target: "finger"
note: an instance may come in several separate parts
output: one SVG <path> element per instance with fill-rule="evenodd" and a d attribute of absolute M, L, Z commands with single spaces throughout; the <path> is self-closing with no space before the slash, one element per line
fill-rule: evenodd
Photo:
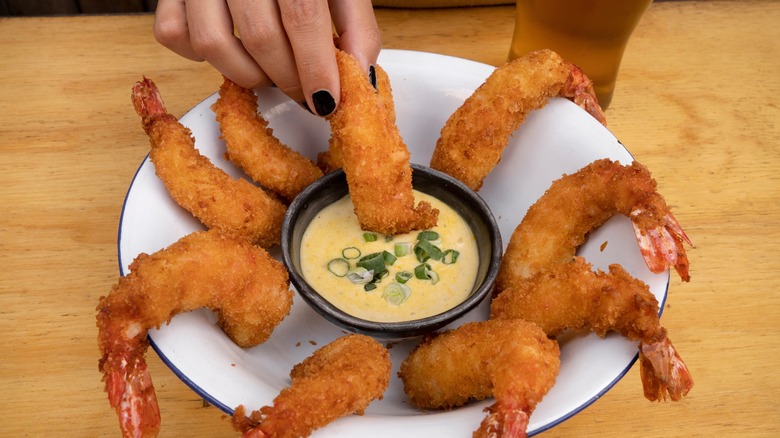
<path fill-rule="evenodd" d="M 284 29 L 277 2 L 273 1 L 235 0 L 228 0 L 231 15 L 242 45 L 248 53 L 279 89 L 298 102 L 303 102 L 304 98 L 291 46 Z"/>
<path fill-rule="evenodd" d="M 205 59 L 197 54 L 192 47 L 190 41 L 184 0 L 159 0 L 156 10 L 153 31 L 155 39 L 162 45 L 180 56 L 196 61 L 202 61 Z"/>
<path fill-rule="evenodd" d="M 272 84 L 270 79 L 244 48 L 240 40 L 233 34 L 233 22 L 226 3 L 221 1 L 203 0 L 185 0 L 185 6 L 191 44 L 195 52 L 211 64 L 224 75 L 233 81 L 246 88 L 261 88 Z"/>
<path fill-rule="evenodd" d="M 332 24 L 327 0 L 290 0 L 280 2 L 280 10 L 283 24 L 291 45 L 301 83 L 302 89 L 309 107 L 317 114 L 321 116 L 326 116 L 332 113 L 338 105 L 340 94 L 339 78 L 332 35 Z"/>
<path fill-rule="evenodd" d="M 329 0 L 333 21 L 339 37 L 339 45 L 341 49 L 353 55 L 359 62 L 366 72 L 372 64 L 376 63 L 381 47 L 381 36 L 375 16 L 371 0 Z"/>

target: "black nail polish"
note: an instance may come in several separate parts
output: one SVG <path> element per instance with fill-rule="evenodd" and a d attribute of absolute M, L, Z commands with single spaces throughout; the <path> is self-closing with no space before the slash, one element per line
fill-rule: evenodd
<path fill-rule="evenodd" d="M 369 68 L 369 80 L 372 86 L 378 91 L 377 82 L 376 70 L 374 66 L 372 64 Z"/>
<path fill-rule="evenodd" d="M 335 110 L 336 104 L 334 99 L 330 93 L 326 90 L 321 90 L 316 92 L 312 96 L 312 100 L 317 114 L 324 117 L 331 114 Z"/>

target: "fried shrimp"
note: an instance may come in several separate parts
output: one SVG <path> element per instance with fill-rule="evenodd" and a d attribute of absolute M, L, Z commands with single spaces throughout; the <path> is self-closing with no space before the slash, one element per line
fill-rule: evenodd
<path fill-rule="evenodd" d="M 381 66 L 375 65 L 376 87 L 379 102 L 382 106 L 387 118 L 386 123 L 390 125 L 395 124 L 396 116 L 391 85 L 388 74 Z M 327 173 L 343 167 L 343 155 L 340 144 L 336 139 L 332 139 L 329 146 L 329 150 L 323 152 L 318 155 L 318 166 Z"/>
<path fill-rule="evenodd" d="M 410 164 L 410 154 L 402 139 L 392 116 L 388 114 L 388 105 L 374 90 L 356 59 L 345 52 L 338 51 L 337 55 L 341 84 L 341 103 L 330 119 L 332 131 L 331 150 L 341 151 L 342 163 L 357 218 L 363 229 L 390 235 L 408 232 L 412 230 L 431 228 L 437 223 L 438 211 L 425 201 L 415 205 L 412 189 L 412 170 Z"/>
<path fill-rule="evenodd" d="M 590 330 L 603 337 L 610 331 L 615 331 L 632 340 L 640 340 L 639 349 L 641 376 L 645 397 L 652 401 L 666 399 L 667 394 L 674 401 L 680 400 L 693 387 L 693 381 L 686 366 L 673 346 L 659 320 L 659 304 L 645 283 L 630 276 L 621 266 L 614 264 L 609 266 L 609 272 L 593 272 L 591 265 L 578 256 L 573 262 L 554 266 L 501 292 L 491 303 L 491 319 L 522 319 L 537 324 L 549 336 L 556 336 L 567 330 Z"/>
<path fill-rule="evenodd" d="M 560 367 L 560 351 L 557 343 L 551 339 L 536 325 L 522 320 L 490 320 L 468 323 L 456 329 L 425 339 L 402 363 L 399 375 L 403 380 L 405 392 L 416 407 L 424 409 L 449 408 L 462 405 L 471 399 L 484 399 L 493 395 L 496 401 L 487 409 L 489 413 L 473 436 L 492 436 L 525 437 L 529 416 L 554 383 Z"/>
<path fill-rule="evenodd" d="M 244 437 L 297 437 L 306 436 L 336 419 L 354 413 L 360 415 L 373 400 L 381 398 L 389 383 L 391 368 L 389 352 L 374 339 L 364 335 L 353 334 L 342 337 L 323 347 L 291 370 L 292 385 L 283 390 L 274 400 L 272 406 L 266 406 L 246 417 L 244 405 L 235 410 L 233 418 L 234 427 L 244 433 Z"/>
<path fill-rule="evenodd" d="M 107 296 L 101 297 L 97 310 L 98 344 L 102 356 L 99 362 L 110 404 L 117 412 L 123 437 L 156 437 L 161 422 L 155 393 L 144 356 L 149 344 L 147 337 L 148 330 L 166 323 L 176 314 L 204 307 L 211 309 L 217 314 L 219 325 L 239 347 L 250 347 L 265 341 L 274 329 L 289 312 L 292 302 L 287 273 L 282 264 L 270 257 L 266 251 L 253 245 L 244 239 L 226 236 L 214 230 L 196 232 L 151 255 L 141 254 L 130 264 L 130 273 L 120 279 Z"/>
<path fill-rule="evenodd" d="M 279 243 L 281 231 L 281 225 L 286 208 L 280 201 L 263 190 L 242 179 L 234 179 L 213 164 L 196 150 L 190 130 L 180 124 L 174 116 L 167 113 L 157 87 L 151 80 L 145 78 L 133 86 L 132 99 L 136 111 L 142 119 L 142 125 L 150 140 L 151 148 L 150 157 L 154 165 L 157 176 L 162 180 L 175 202 L 199 219 L 206 227 L 220 230 L 224 233 L 245 238 L 263 247 L 269 247 Z"/>
<path fill-rule="evenodd" d="M 460 180 L 474 190 L 479 190 L 485 178 L 498 163 L 512 133 L 522 124 L 529 113 L 546 105 L 550 97 L 559 96 L 568 98 L 587 111 L 602 124 L 606 124 L 603 112 L 598 104 L 591 82 L 578 67 L 566 62 L 555 52 L 548 50 L 540 50 L 528 54 L 498 67 L 486 80 L 449 118 L 442 129 L 429 166 L 446 173 Z"/>
<path fill-rule="evenodd" d="M 322 171 L 310 160 L 285 145 L 274 136 L 272 129 L 268 127 L 268 123 L 258 112 L 258 99 L 253 91 L 242 87 L 225 78 L 219 90 L 219 98 L 212 106 L 226 145 L 228 158 L 247 173 L 254 181 L 288 201 L 290 201 L 308 185 L 323 175 Z"/>
<path fill-rule="evenodd" d="M 590 231 L 596 228 L 618 213 L 628 216 L 631 220 L 642 256 L 652 272 L 661 272 L 673 266 L 684 281 L 689 281 L 688 260 L 682 242 L 691 243 L 661 196 L 656 190 L 656 183 L 644 166 L 635 162 L 628 166 L 623 166 L 608 159 L 601 159 L 594 162 L 573 174 L 567 175 L 553 182 L 550 188 L 531 206 L 511 237 L 500 266 L 496 282 L 496 290 L 501 291 L 556 264 L 570 262 Z"/>

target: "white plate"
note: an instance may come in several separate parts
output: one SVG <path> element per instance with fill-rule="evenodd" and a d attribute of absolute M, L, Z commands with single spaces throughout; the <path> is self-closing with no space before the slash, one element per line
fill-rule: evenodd
<path fill-rule="evenodd" d="M 251 410 L 270 404 L 279 391 L 290 384 L 288 373 L 295 364 L 345 332 L 318 316 L 296 295 L 291 313 L 264 344 L 246 351 L 234 345 L 219 329 L 211 312 L 202 310 L 176 316 L 170 324 L 150 333 L 153 347 L 168 366 L 199 395 L 229 414 L 241 403 Z M 531 115 L 514 135 L 500 162 L 479 192 L 493 210 L 505 244 L 530 205 L 562 174 L 574 172 L 596 159 L 607 157 L 628 164 L 633 158 L 609 131 L 568 100 L 557 98 Z M 427 165 L 440 130 L 447 118 L 493 70 L 491 66 L 436 54 L 391 50 L 383 51 L 378 62 L 391 75 L 399 128 L 412 154 L 412 161 Z M 555 385 L 532 414 L 528 430 L 530 434 L 541 432 L 567 419 L 598 399 L 627 372 L 636 359 L 637 345 L 613 334 L 604 339 L 591 335 L 572 336 L 562 341 L 561 369 Z M 350 416 L 338 420 L 313 434 L 319 437 L 353 436 L 396 437 L 405 434 L 433 437 L 470 436 L 485 415 L 483 409 L 493 401 L 478 402 L 447 412 L 419 412 L 409 405 L 395 372 L 415 342 L 404 342 L 390 348 L 394 366 L 392 380 L 383 400 L 372 403 L 363 416 Z M 142 163 L 127 193 L 120 226 L 118 247 L 121 274 L 127 274 L 130 262 L 141 252 L 155 252 L 203 226 L 172 201 L 147 157 Z M 643 262 L 627 217 L 616 217 L 593 233 L 579 253 L 602 270 L 610 263 L 621 263 L 631 274 L 647 283 L 663 307 L 670 274 L 652 274 Z M 277 136 L 286 144 L 312 158 L 327 147 L 330 131 L 326 122 L 303 111 L 275 89 L 260 92 L 260 107 Z M 192 130 L 199 151 L 233 176 L 244 176 L 236 167 L 224 159 L 224 144 L 210 106 L 217 97 L 213 94 L 182 117 L 180 121 Z M 486 319 L 488 305 L 486 301 L 455 326 L 469 320 Z M 641 382 L 634 383 L 638 400 L 642 399 Z M 603 251 L 599 249 L 603 242 L 609 242 Z"/>

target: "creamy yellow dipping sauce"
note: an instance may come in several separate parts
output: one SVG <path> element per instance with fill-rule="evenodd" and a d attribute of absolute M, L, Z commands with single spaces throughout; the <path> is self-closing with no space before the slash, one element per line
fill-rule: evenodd
<path fill-rule="evenodd" d="M 403 271 L 414 273 L 415 268 L 421 264 L 412 249 L 417 242 L 419 231 L 393 236 L 391 241 L 379 233 L 375 242 L 366 242 L 353 209 L 351 198 L 347 196 L 328 206 L 318 213 L 303 234 L 301 246 L 301 265 L 304 278 L 322 296 L 336 307 L 353 316 L 367 320 L 379 322 L 396 322 L 413 320 L 435 315 L 457 306 L 469 296 L 474 286 L 479 263 L 476 240 L 469 226 L 456 211 L 436 198 L 418 191 L 413 191 L 417 202 L 423 199 L 439 210 L 438 225 L 430 230 L 439 233 L 439 239 L 433 243 L 443 251 L 452 250 L 459 252 L 456 262 L 448 264 L 434 260 L 425 261 L 439 277 L 435 285 L 430 279 L 420 279 L 413 276 L 405 283 L 410 293 L 405 301 L 397 305 L 385 297 L 386 288 L 395 282 L 396 273 Z M 385 251 L 394 254 L 395 244 L 409 242 L 409 253 L 398 257 L 392 265 L 386 265 L 389 274 L 378 282 L 375 289 L 366 292 L 363 284 L 355 284 L 346 276 L 340 277 L 329 271 L 328 264 L 331 260 L 343 257 L 342 252 L 345 248 L 358 248 L 361 253 L 360 257 L 347 259 L 350 268 L 354 268 L 359 258 L 370 254 Z"/>

